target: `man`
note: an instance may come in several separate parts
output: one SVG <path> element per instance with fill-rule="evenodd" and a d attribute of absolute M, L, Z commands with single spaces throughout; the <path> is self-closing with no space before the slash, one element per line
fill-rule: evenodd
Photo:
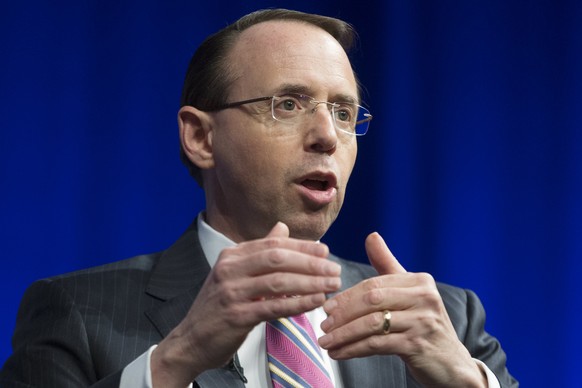
<path fill-rule="evenodd" d="M 375 232 L 364 241 L 372 268 L 330 256 L 327 246 L 318 242 L 338 215 L 357 152 L 356 135 L 365 133 L 371 116 L 359 103 L 358 85 L 346 53 L 354 38 L 350 26 L 339 20 L 284 10 L 267 10 L 248 15 L 206 40 L 194 55 L 186 77 L 181 108 L 178 117 L 183 159 L 206 193 L 206 209 L 180 239 L 166 251 L 37 282 L 26 292 L 14 337 L 14 355 L 5 363 L 0 382 L 6 387 L 129 386 L 185 387 L 192 383 L 201 387 L 259 387 L 281 386 L 280 368 L 274 367 L 270 329 L 280 317 L 306 317 L 318 336 L 317 352 L 326 382 L 315 386 L 360 387 L 444 386 L 448 387 L 517 386 L 505 367 L 505 356 L 496 340 L 483 331 L 484 311 L 474 293 L 436 283 L 429 275 L 407 273 Z"/>

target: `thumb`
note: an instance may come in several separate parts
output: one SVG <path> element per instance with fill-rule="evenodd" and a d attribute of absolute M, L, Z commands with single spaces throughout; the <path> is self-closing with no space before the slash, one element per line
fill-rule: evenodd
<path fill-rule="evenodd" d="M 282 222 L 278 221 L 266 236 L 267 237 L 289 237 L 289 229 L 287 225 Z"/>
<path fill-rule="evenodd" d="M 381 236 L 376 232 L 369 234 L 366 239 L 365 244 L 366 251 L 371 264 L 377 270 L 380 275 L 403 273 L 407 272 L 398 261 L 392 253 Z"/>

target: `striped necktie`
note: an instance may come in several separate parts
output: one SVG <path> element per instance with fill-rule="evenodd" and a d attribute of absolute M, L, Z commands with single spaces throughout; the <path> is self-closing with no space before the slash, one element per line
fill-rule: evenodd
<path fill-rule="evenodd" d="M 333 388 L 332 382 L 321 355 L 321 350 L 317 342 L 315 334 L 305 314 L 284 318 L 266 323 L 266 338 L 268 365 L 274 388 L 302 388 L 306 387 L 321 388 Z"/>

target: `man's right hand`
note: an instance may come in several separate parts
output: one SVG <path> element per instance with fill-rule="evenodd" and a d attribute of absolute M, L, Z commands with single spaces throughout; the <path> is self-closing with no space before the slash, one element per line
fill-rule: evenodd
<path fill-rule="evenodd" d="M 153 387 L 185 387 L 204 371 L 226 365 L 236 352 L 254 326 L 262 322 L 285 316 L 297 315 L 321 306 L 325 301 L 325 294 L 337 291 L 341 285 L 340 276 L 341 266 L 326 259 L 329 253 L 328 247 L 321 243 L 289 238 L 289 229 L 284 223 L 277 223 L 265 238 L 241 243 L 234 247 L 223 250 L 185 318 L 166 338 L 162 340 L 151 356 Z"/>

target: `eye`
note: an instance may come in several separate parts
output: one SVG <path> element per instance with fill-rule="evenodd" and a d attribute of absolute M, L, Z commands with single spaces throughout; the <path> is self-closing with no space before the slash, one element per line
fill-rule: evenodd
<path fill-rule="evenodd" d="M 311 98 L 300 94 L 289 93 L 276 96 L 273 100 L 273 116 L 276 120 L 285 121 L 290 121 L 295 119 L 304 112 L 308 105 Z"/>
<path fill-rule="evenodd" d="M 334 107 L 335 117 L 336 120 L 343 123 L 349 124 L 353 122 L 355 117 L 355 111 L 353 107 L 349 105 L 343 104 L 338 104 L 336 105 L 338 106 Z"/>
<path fill-rule="evenodd" d="M 281 102 L 281 108 L 288 111 L 294 110 L 296 106 L 297 105 L 295 100 L 291 99 L 286 99 Z"/>
<path fill-rule="evenodd" d="M 275 109 L 283 111 L 288 112 L 303 108 L 300 100 L 301 96 L 292 94 L 286 94 L 277 97 L 275 105 Z"/>
<path fill-rule="evenodd" d="M 338 111 L 336 114 L 336 118 L 341 121 L 348 122 L 350 121 L 350 115 L 348 111 L 342 110 L 343 111 Z"/>

